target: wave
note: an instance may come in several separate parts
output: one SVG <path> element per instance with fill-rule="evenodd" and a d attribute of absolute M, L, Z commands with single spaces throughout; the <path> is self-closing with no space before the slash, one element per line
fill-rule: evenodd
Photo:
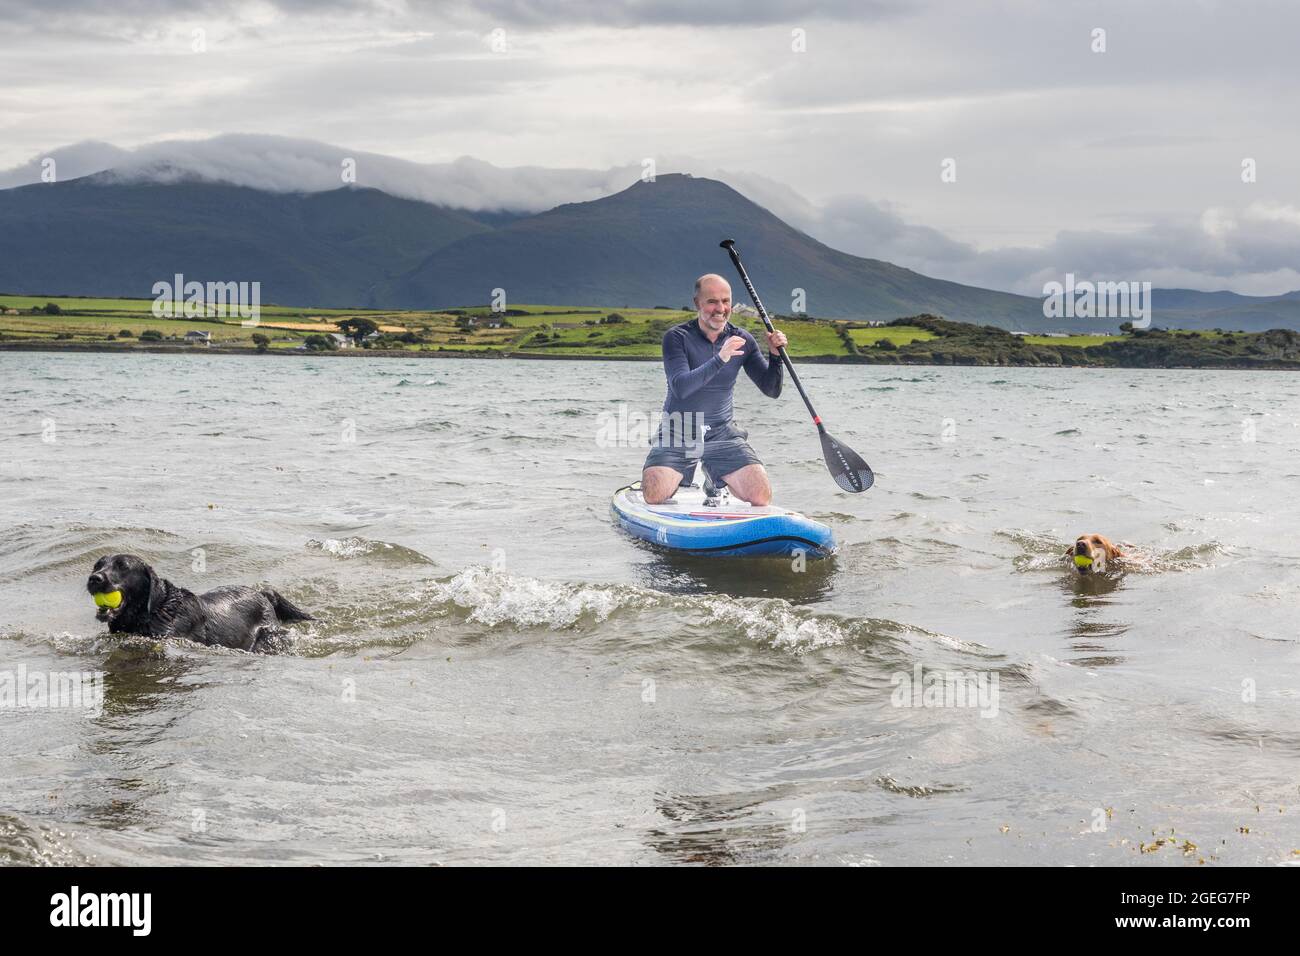
<path fill-rule="evenodd" d="M 469 612 L 466 620 L 491 627 L 506 624 L 526 627 L 545 626 L 557 629 L 570 628 L 584 620 L 603 621 L 620 608 L 631 606 L 651 606 L 648 596 L 634 588 L 604 585 L 577 585 L 512 575 L 488 568 L 475 566 L 464 570 L 446 582 L 434 584 L 433 598 Z"/>
<path fill-rule="evenodd" d="M 124 552 L 169 552 L 195 547 L 180 536 L 163 530 L 144 527 L 103 527 L 78 524 L 71 524 L 53 530 L 47 525 L 19 525 L 9 529 L 0 545 L 0 573 L 22 576 L 85 566 L 87 573 L 94 561 L 104 554 Z"/>
<path fill-rule="evenodd" d="M 1214 540 L 1170 551 L 1148 552 L 1130 545 L 1126 546 L 1125 567 L 1140 573 L 1158 573 L 1177 571 L 1199 570 L 1212 567 L 1219 563 L 1216 559 L 1235 556 L 1236 550 Z"/>
<path fill-rule="evenodd" d="M 832 647 L 885 648 L 915 645 L 986 657 L 983 646 L 887 619 L 846 617 L 807 610 L 780 598 L 742 598 L 719 594 L 683 595 L 626 585 L 548 581 L 475 566 L 431 586 L 430 597 L 469 623 L 494 628 L 518 627 L 602 631 L 597 625 L 650 616 L 651 629 L 671 634 L 706 635 L 708 641 L 723 644 L 740 640 L 798 653 Z"/>
<path fill-rule="evenodd" d="M 343 560 L 362 558 L 379 558 L 387 563 L 431 565 L 436 563 L 430 558 L 416 550 L 388 542 L 352 536 L 341 539 L 328 538 L 323 540 L 309 539 L 306 543 L 306 547 Z"/>
<path fill-rule="evenodd" d="M 865 520 L 862 516 L 833 511 L 824 511 L 820 512 L 808 512 L 807 517 L 824 522 L 848 523 L 861 522 Z"/>

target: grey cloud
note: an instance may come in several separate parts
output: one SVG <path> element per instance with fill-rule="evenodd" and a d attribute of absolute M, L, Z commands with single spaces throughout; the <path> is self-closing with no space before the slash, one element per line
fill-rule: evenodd
<path fill-rule="evenodd" d="M 129 160 L 131 153 L 108 143 L 93 141 L 88 141 L 63 147 L 32 157 L 29 161 L 7 170 L 0 171 L 0 188 L 8 188 L 42 181 L 43 162 L 47 159 L 55 159 L 54 173 L 59 180 L 78 178 L 107 169 Z"/>
<path fill-rule="evenodd" d="M 565 24 L 626 27 L 671 25 L 690 26 L 747 25 L 820 21 L 862 21 L 899 15 L 916 5 L 897 0 L 752 0 L 714 0 L 705 4 L 694 0 L 660 0 L 653 2 L 602 0 L 483 0 L 477 2 L 454 5 L 466 16 L 509 24 L 552 28 Z M 416 2 L 415 8 L 446 10 L 447 4 Z"/>
<path fill-rule="evenodd" d="M 48 152 L 55 158 L 61 179 L 109 169 L 113 177 L 127 181 L 168 181 L 196 177 L 278 192 L 312 192 L 341 188 L 345 160 L 354 160 L 357 186 L 374 188 L 405 198 L 475 210 L 543 211 L 561 203 L 587 201 L 614 193 L 633 183 L 641 173 L 640 165 L 598 170 L 523 167 L 501 168 L 467 156 L 450 163 L 424 164 L 313 141 L 264 135 L 228 134 L 205 140 L 169 140 L 126 151 L 104 143 L 82 143 Z M 41 156 L 0 174 L 0 184 L 10 186 L 39 181 Z"/>
<path fill-rule="evenodd" d="M 760 24 L 824 21 L 863 21 L 898 16 L 916 8 L 915 0 L 719 0 L 702 4 L 694 0 L 660 0 L 651 3 L 634 0 L 460 0 L 410 0 L 401 7 L 379 0 L 268 0 L 266 6 L 287 17 L 356 16 L 460 26 L 473 25 L 486 29 L 497 26 L 547 30 L 575 26 L 637 27 L 642 26 L 748 26 Z M 56 6 L 37 0 L 0 0 L 0 22 L 25 30 L 59 29 L 72 20 L 107 28 L 146 24 L 169 18 L 203 16 L 234 23 L 244 15 L 238 0 L 63 0 Z"/>
<path fill-rule="evenodd" d="M 1043 283 L 1072 273 L 1081 278 L 1151 282 L 1158 287 L 1178 286 L 1209 291 L 1226 289 L 1247 294 L 1278 294 L 1300 288 L 1300 207 L 1271 207 L 1254 203 L 1236 211 L 1215 210 L 1228 223 L 1218 235 L 1207 232 L 1202 216 L 1156 223 L 1129 233 L 1064 230 L 1044 245 L 981 250 L 949 239 L 936 230 L 903 222 L 889 210 L 856 198 L 820 209 L 816 220 L 805 223 L 806 231 L 843 250 L 889 261 L 932 276 L 1029 295 L 1040 295 Z M 1292 218 L 1275 218 L 1279 209 Z"/>
<path fill-rule="evenodd" d="M 233 20 L 237 18 L 242 4 L 237 0 L 60 0 L 56 5 L 44 0 L 0 0 L 0 20 L 10 24 L 40 24 L 51 25 L 67 19 L 131 22 L 155 21 L 171 17 L 210 16 Z M 392 9 L 389 5 L 376 0 L 269 0 L 270 7 L 287 14 L 349 11 L 380 13 Z"/>
<path fill-rule="evenodd" d="M 1015 4 L 942 3 L 911 11 L 906 16 L 855 25 L 829 24 L 809 30 L 805 52 L 797 55 L 773 45 L 762 62 L 774 70 L 756 78 L 745 91 L 753 104 L 798 111 L 832 108 L 884 108 L 935 101 L 963 102 L 1014 93 L 1040 95 L 1049 90 L 1087 92 L 1110 88 L 1159 90 L 1175 86 L 1235 89 L 1245 103 L 1268 92 L 1289 92 L 1300 78 L 1300 60 L 1293 55 L 1294 37 L 1300 30 L 1300 7 L 1282 2 L 1253 3 L 1250 15 L 1233 5 L 1159 0 L 1138 6 L 1124 0 L 1092 3 Z M 1106 52 L 1092 52 L 1092 29 L 1106 29 Z"/>

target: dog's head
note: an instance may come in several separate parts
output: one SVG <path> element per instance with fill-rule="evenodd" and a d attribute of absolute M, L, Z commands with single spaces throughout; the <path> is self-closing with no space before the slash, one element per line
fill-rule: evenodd
<path fill-rule="evenodd" d="M 1094 573 L 1104 573 L 1107 569 L 1107 560 L 1123 556 L 1121 551 L 1102 535 L 1093 533 L 1080 536 L 1066 553 L 1067 557 L 1071 557 L 1075 568 L 1080 575 L 1086 575 Z"/>
<path fill-rule="evenodd" d="M 114 554 L 102 557 L 96 562 L 87 582 L 87 589 L 92 594 L 99 609 L 96 616 L 98 620 L 110 623 L 119 618 L 146 618 L 153 607 L 162 601 L 164 588 L 161 581 L 154 571 L 143 559 L 131 554 Z"/>

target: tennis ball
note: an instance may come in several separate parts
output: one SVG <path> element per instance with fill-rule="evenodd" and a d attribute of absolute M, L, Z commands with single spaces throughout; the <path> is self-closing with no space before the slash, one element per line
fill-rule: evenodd
<path fill-rule="evenodd" d="M 95 604 L 100 607 L 107 607 L 112 609 L 116 609 L 120 606 L 122 599 L 122 593 L 118 591 L 96 593 L 94 597 Z"/>
<path fill-rule="evenodd" d="M 1078 567 L 1088 567 L 1093 563 L 1093 559 L 1086 555 L 1076 555 L 1074 558 L 1074 564 Z"/>

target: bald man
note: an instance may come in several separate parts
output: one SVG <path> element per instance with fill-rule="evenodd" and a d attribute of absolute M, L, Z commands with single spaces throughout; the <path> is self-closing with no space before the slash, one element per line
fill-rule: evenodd
<path fill-rule="evenodd" d="M 771 485 L 762 462 L 747 442 L 748 433 L 738 428 L 732 417 L 733 388 L 741 367 L 764 394 L 773 399 L 780 395 L 784 369 L 776 351 L 788 341 L 780 331 L 766 333 L 769 353 L 764 357 L 753 335 L 729 322 L 732 308 L 730 283 L 717 274 L 708 274 L 696 279 L 694 301 L 697 317 L 668 330 L 663 337 L 663 358 L 668 387 L 662 427 L 643 467 L 642 492 L 645 502 L 656 505 L 669 499 L 680 485 L 690 483 L 699 463 L 716 487 L 725 484 L 734 496 L 759 507 L 771 503 Z"/>

